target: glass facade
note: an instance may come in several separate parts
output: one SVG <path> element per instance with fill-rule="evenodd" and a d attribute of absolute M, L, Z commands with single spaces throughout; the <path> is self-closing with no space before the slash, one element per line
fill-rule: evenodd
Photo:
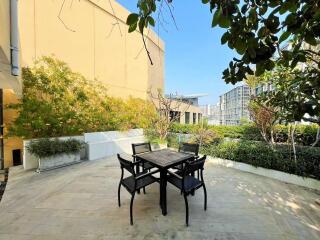
<path fill-rule="evenodd" d="M 249 86 L 245 85 L 242 86 L 238 87 L 237 87 L 228 92 L 220 97 L 220 117 L 221 115 L 220 124 L 223 125 L 240 125 L 240 123 L 241 119 L 245 119 L 249 120 L 250 118 L 249 109 L 248 111 L 248 106 L 250 99 L 250 90 Z"/>

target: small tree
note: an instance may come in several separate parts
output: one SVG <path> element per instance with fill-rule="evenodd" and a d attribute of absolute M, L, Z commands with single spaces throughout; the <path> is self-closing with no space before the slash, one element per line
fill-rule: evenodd
<path fill-rule="evenodd" d="M 216 132 L 209 128 L 207 121 L 203 121 L 202 124 L 200 124 L 195 128 L 193 132 L 193 136 L 192 141 L 198 143 L 201 149 L 201 146 L 210 144 L 219 139 L 219 137 Z"/>
<path fill-rule="evenodd" d="M 173 93 L 168 96 L 164 96 L 162 90 L 158 89 L 156 94 L 150 91 L 149 92 L 150 97 L 152 102 L 158 113 L 156 118 L 154 120 L 152 125 L 158 136 L 160 141 L 165 141 L 168 135 L 170 129 L 172 125 L 176 122 L 180 120 L 180 117 L 184 116 L 185 113 L 189 107 L 191 103 L 184 103 L 180 97 L 174 97 Z"/>
<path fill-rule="evenodd" d="M 268 144 L 273 145 L 274 143 L 274 129 L 276 122 L 278 119 L 275 109 L 264 104 L 256 99 L 252 99 L 249 105 L 249 110 L 251 118 L 259 130 L 263 138 Z"/>

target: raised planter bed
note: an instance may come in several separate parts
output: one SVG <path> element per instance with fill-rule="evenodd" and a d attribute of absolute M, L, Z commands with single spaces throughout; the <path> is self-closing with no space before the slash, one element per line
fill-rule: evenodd
<path fill-rule="evenodd" d="M 48 157 L 46 157 L 39 159 L 39 165 L 37 171 L 38 172 L 46 171 L 55 169 L 74 164 L 81 162 L 80 156 L 80 152 L 76 152 L 78 153 L 61 154 Z"/>
<path fill-rule="evenodd" d="M 303 177 L 275 170 L 263 168 L 261 167 L 257 167 L 244 163 L 228 160 L 226 159 L 216 158 L 209 156 L 208 157 L 208 162 L 212 164 L 216 164 L 224 166 L 259 175 L 271 178 L 282 181 L 284 182 L 293 184 L 312 189 L 319 190 L 320 192 L 320 181 L 312 178 Z"/>

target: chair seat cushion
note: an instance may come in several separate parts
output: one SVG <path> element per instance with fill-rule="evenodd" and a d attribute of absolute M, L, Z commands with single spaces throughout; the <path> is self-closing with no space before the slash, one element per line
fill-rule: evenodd
<path fill-rule="evenodd" d="M 147 176 L 137 180 L 137 182 L 136 186 L 134 186 L 135 182 L 135 180 L 134 176 L 131 176 L 123 179 L 122 181 L 122 185 L 124 185 L 127 189 L 129 192 L 133 192 L 144 187 L 149 185 L 157 181 L 157 178 L 154 177 L 150 175 L 148 176 Z M 135 176 L 139 176 L 146 173 L 147 172 L 143 172 L 138 174 Z"/>
<path fill-rule="evenodd" d="M 198 188 L 198 187 L 202 186 L 202 182 L 196 178 L 191 176 L 186 176 L 184 180 L 184 190 L 185 192 L 189 192 L 193 190 Z M 169 182 L 181 190 L 182 190 L 182 180 L 176 177 L 171 175 L 170 177 L 169 175 L 168 182 Z"/>

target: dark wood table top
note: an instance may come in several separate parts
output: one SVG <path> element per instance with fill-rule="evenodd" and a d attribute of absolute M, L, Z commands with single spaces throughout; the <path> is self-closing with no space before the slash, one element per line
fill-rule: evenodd
<path fill-rule="evenodd" d="M 163 149 L 163 150 L 154 151 L 146 153 L 140 154 L 137 157 L 145 161 L 149 162 L 159 168 L 169 168 L 173 166 L 177 165 L 193 157 L 194 157 L 194 155 L 187 153 L 174 151 L 174 150 L 167 149 Z"/>

